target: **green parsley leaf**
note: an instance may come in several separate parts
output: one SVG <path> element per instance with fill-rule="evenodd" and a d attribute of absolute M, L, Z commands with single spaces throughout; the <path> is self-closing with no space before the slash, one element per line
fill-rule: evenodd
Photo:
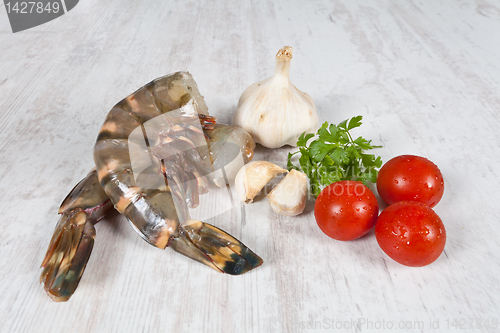
<path fill-rule="evenodd" d="M 299 137 L 297 142 L 297 146 L 301 147 L 305 147 L 307 143 L 308 140 L 314 136 L 313 132 L 306 135 L 304 131 Z"/>
<path fill-rule="evenodd" d="M 366 150 L 371 150 L 382 146 L 372 146 L 371 141 L 360 136 L 353 140 L 350 130 L 360 127 L 362 123 L 362 116 L 357 116 L 350 119 L 345 120 L 336 125 L 325 122 L 318 130 L 316 134 L 303 132 L 299 137 L 297 143 L 299 151 L 288 154 L 287 168 L 290 170 L 294 169 L 301 170 L 309 177 L 311 193 L 316 197 L 320 192 L 323 187 L 340 180 L 355 180 L 363 182 L 366 186 L 368 182 L 375 183 L 377 179 L 378 170 L 382 165 L 382 159 L 378 156 L 365 153 Z M 300 153 L 299 166 L 294 165 L 291 160 L 296 153 Z"/>
<path fill-rule="evenodd" d="M 336 126 L 340 127 L 338 128 L 347 129 L 347 121 L 349 120 L 345 120 L 341 122 Z"/>
<path fill-rule="evenodd" d="M 314 141 L 309 145 L 309 150 L 310 154 L 315 162 L 319 162 L 324 159 L 325 156 L 333 149 L 334 149 L 334 145 L 333 144 L 329 144 L 322 141 Z"/>
<path fill-rule="evenodd" d="M 357 116 L 352 118 L 351 118 L 348 123 L 347 130 L 350 130 L 354 128 L 358 127 L 362 124 L 361 119 L 362 121 L 362 116 Z"/>
<path fill-rule="evenodd" d="M 348 153 L 347 150 L 341 147 L 340 147 L 336 149 L 329 155 L 331 157 L 335 164 L 339 166 L 345 164 L 347 164 L 349 161 Z"/>

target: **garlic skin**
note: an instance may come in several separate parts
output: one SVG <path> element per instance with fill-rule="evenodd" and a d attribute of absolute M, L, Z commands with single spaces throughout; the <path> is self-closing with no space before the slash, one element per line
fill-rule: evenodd
<path fill-rule="evenodd" d="M 303 173 L 296 170 L 292 169 L 285 177 L 268 195 L 269 203 L 271 207 L 276 213 L 287 216 L 295 216 L 301 214 L 306 206 L 308 189 L 307 184 L 307 176 Z"/>
<path fill-rule="evenodd" d="M 245 90 L 239 100 L 238 107 L 232 119 L 233 126 L 241 127 L 251 135 L 256 143 L 268 148 L 277 148 L 287 144 L 295 147 L 298 138 L 303 132 L 310 133 L 316 132 L 319 126 L 319 121 L 314 102 L 308 94 L 300 91 L 292 84 L 289 78 L 290 64 L 292 57 L 292 47 L 286 46 L 276 54 L 276 70 L 273 76 L 260 82 L 254 83 Z"/>
<path fill-rule="evenodd" d="M 242 201 L 248 204 L 253 202 L 254 197 L 258 194 L 267 183 L 279 174 L 287 172 L 287 170 L 283 169 L 272 163 L 264 161 L 253 161 L 243 166 L 236 175 L 235 182 L 235 187 L 239 197 Z"/>

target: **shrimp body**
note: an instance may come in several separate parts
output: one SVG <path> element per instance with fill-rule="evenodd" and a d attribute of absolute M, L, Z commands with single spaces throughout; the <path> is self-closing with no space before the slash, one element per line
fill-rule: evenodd
<path fill-rule="evenodd" d="M 95 231 L 93 226 L 102 216 L 95 216 L 84 210 L 91 206 L 96 211 L 109 200 L 117 211 L 124 215 L 140 236 L 150 244 L 162 249 L 169 247 L 182 254 L 222 272 L 235 275 L 242 274 L 262 264 L 262 259 L 232 236 L 212 225 L 190 218 L 188 207 L 196 207 L 199 203 L 199 195 L 205 193 L 213 186 L 219 186 L 242 165 L 251 159 L 255 145 L 249 134 L 242 130 L 231 126 L 216 124 L 215 118 L 209 116 L 207 107 L 191 75 L 186 72 L 178 72 L 152 81 L 118 103 L 110 111 L 99 133 L 94 149 L 95 171 L 87 176 L 82 190 L 71 192 L 69 196 L 77 199 L 74 205 L 61 211 L 66 224 L 86 227 L 61 227 L 59 223 L 43 264 L 42 281 L 48 294 L 56 301 L 65 301 L 72 295 L 79 281 L 92 247 L 81 240 L 93 238 Z M 66 280 L 71 282 L 69 288 L 55 277 L 61 274 L 65 260 L 71 262 L 71 257 L 63 253 L 78 252 L 79 245 L 85 254 L 84 265 L 80 264 L 78 274 L 66 275 Z M 64 234 L 70 239 L 76 229 L 88 230 L 78 237 L 73 237 L 73 243 L 61 242 L 60 229 L 66 230 Z M 82 223 L 82 212 L 89 217 Z M 90 199 L 80 200 L 82 194 Z"/>

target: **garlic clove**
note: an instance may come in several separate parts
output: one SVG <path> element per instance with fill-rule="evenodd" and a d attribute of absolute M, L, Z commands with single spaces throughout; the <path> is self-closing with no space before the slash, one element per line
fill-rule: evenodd
<path fill-rule="evenodd" d="M 246 203 L 252 203 L 254 198 L 270 180 L 274 178 L 279 174 L 287 172 L 288 171 L 272 163 L 264 161 L 254 161 L 243 166 L 239 171 L 235 179 L 235 187 L 240 199 Z"/>
<path fill-rule="evenodd" d="M 295 147 L 297 140 L 302 132 L 311 133 L 316 132 L 319 126 L 319 121 L 314 102 L 308 94 L 297 89 L 291 82 L 289 76 L 292 53 L 292 47 L 286 46 L 276 54 L 276 70 L 273 76 L 260 82 L 254 83 L 245 90 L 241 96 L 235 113 L 232 120 L 233 125 L 242 128 L 250 134 L 256 142 L 268 148 L 277 148 L 287 144 Z"/>
<path fill-rule="evenodd" d="M 305 207 L 307 199 L 307 193 L 308 189 L 307 184 L 307 178 L 305 174 L 296 170 L 291 170 L 285 177 L 268 195 L 269 203 L 271 207 L 276 213 L 287 216 L 295 216 L 301 214 Z"/>

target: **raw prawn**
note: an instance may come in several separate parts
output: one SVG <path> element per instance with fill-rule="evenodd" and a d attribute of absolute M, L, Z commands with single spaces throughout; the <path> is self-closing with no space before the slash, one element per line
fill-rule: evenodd
<path fill-rule="evenodd" d="M 262 259 L 234 237 L 212 225 L 190 218 L 188 207 L 196 207 L 199 203 L 199 195 L 207 192 L 212 185 L 219 186 L 232 177 L 239 168 L 251 159 L 255 145 L 250 135 L 241 129 L 216 123 L 215 118 L 208 115 L 208 110 L 192 76 L 186 72 L 179 72 L 154 80 L 119 102 L 109 113 L 99 133 L 94 150 L 95 168 L 70 193 L 60 206 L 61 219 L 57 225 L 42 265 L 43 269 L 41 280 L 48 295 L 55 301 L 67 301 L 74 292 L 83 273 L 94 243 L 95 231 L 94 225 L 113 207 L 125 216 L 135 230 L 150 244 L 162 249 L 169 247 L 182 254 L 222 272 L 234 275 L 242 274 L 262 264 Z"/>

